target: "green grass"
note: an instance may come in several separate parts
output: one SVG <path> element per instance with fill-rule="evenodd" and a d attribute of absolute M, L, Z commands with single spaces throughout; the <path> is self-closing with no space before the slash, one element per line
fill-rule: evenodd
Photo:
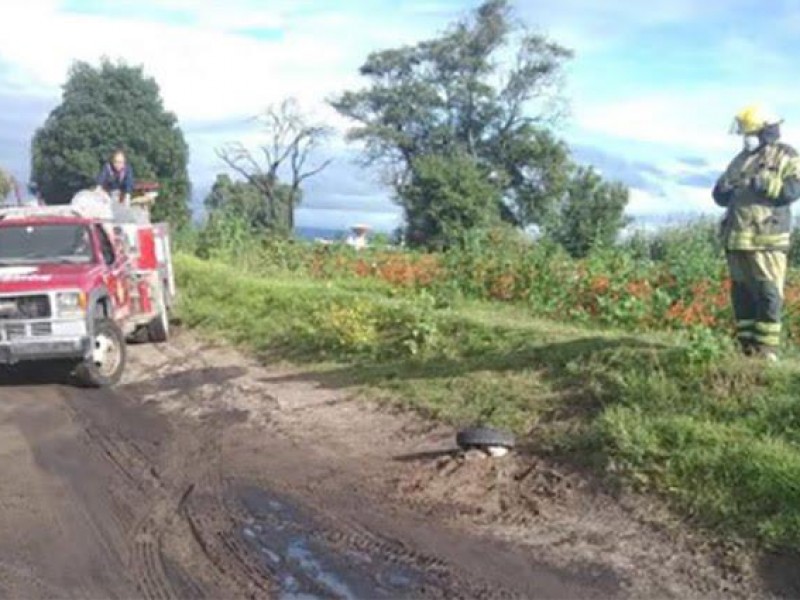
<path fill-rule="evenodd" d="M 392 297 L 384 288 L 361 283 L 311 281 L 287 276 L 256 277 L 226 266 L 179 255 L 177 266 L 182 297 L 181 316 L 189 326 L 202 328 L 264 355 L 318 364 L 319 376 L 329 386 L 360 386 L 370 395 L 413 408 L 431 417 L 456 425 L 484 423 L 509 427 L 528 438 L 536 451 L 589 465 L 615 481 L 664 496 L 682 514 L 722 535 L 755 540 L 768 547 L 800 549 L 800 371 L 794 359 L 777 366 L 739 359 L 721 339 L 711 336 L 643 335 L 586 329 L 535 319 L 524 309 L 477 302 L 439 310 L 428 298 Z"/>

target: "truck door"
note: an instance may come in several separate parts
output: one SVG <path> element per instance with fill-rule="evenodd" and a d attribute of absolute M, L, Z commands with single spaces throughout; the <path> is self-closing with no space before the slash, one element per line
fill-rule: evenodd
<path fill-rule="evenodd" d="M 103 277 L 114 307 L 115 320 L 127 317 L 130 309 L 130 287 L 131 275 L 129 271 L 129 265 L 122 247 L 115 247 L 105 229 L 97 223 L 95 229 L 100 246 L 102 257 L 107 269 Z"/>

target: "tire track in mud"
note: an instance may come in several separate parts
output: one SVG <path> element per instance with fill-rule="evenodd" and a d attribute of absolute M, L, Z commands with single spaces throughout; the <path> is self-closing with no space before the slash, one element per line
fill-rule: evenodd
<path fill-rule="evenodd" d="M 164 570 L 160 557 L 160 532 L 157 523 L 161 506 L 170 496 L 158 477 L 154 476 L 155 467 L 127 437 L 89 423 L 83 427 L 88 447 L 110 466 L 119 477 L 118 481 L 108 487 L 112 501 L 112 511 L 125 526 L 127 543 L 124 554 L 129 575 L 144 598 L 156 600 L 167 600 L 176 597 Z M 80 420 L 91 419 L 81 409 L 77 409 Z M 112 398 L 104 398 L 100 401 L 112 401 Z"/>
<path fill-rule="evenodd" d="M 160 535 L 156 520 L 162 518 L 162 506 L 169 496 L 154 466 L 134 442 L 113 430 L 105 430 L 91 424 L 83 428 L 90 447 L 116 471 L 122 480 L 118 486 L 110 486 L 109 491 L 113 502 L 112 511 L 121 522 L 130 525 L 125 537 L 130 542 L 126 552 L 129 572 L 145 598 L 165 600 L 175 597 L 161 560 Z M 143 517 L 137 517 L 137 506 L 148 505 Z"/>
<path fill-rule="evenodd" d="M 148 514 L 138 526 L 133 537 L 132 568 L 141 575 L 143 582 L 141 590 L 146 597 L 156 600 L 178 597 L 176 587 L 187 588 L 195 595 L 205 595 L 204 587 L 196 582 L 179 582 L 165 563 L 162 540 L 175 528 L 176 520 L 183 520 L 194 546 L 194 553 L 204 558 L 205 581 L 210 596 L 222 589 L 229 595 L 234 587 L 249 597 L 271 597 L 272 587 L 269 582 L 269 574 L 251 559 L 251 555 L 233 534 L 238 524 L 223 500 L 225 488 L 221 461 L 223 429 L 229 420 L 225 414 L 211 414 L 199 424 L 195 423 L 185 432 L 175 431 L 172 438 L 178 445 L 168 448 L 166 465 L 158 480 L 162 484 L 160 488 L 161 499 L 154 502 L 157 510 Z M 193 388 L 180 387 L 179 393 L 187 397 L 183 402 L 190 405 L 203 403 L 209 395 L 223 395 L 226 383 L 206 378 L 203 373 L 212 366 L 201 354 L 191 356 L 171 346 L 156 346 L 164 359 L 157 371 L 165 377 L 172 377 L 174 365 L 199 364 L 199 385 Z"/>
<path fill-rule="evenodd" d="M 164 538 L 173 526 L 175 520 L 181 518 L 182 509 L 188 495 L 197 485 L 196 480 L 203 476 L 203 471 L 217 467 L 220 449 L 217 436 L 207 426 L 193 429 L 191 436 L 182 435 L 176 430 L 170 438 L 175 445 L 166 449 L 167 464 L 157 480 L 156 499 L 151 502 L 143 517 L 136 525 L 129 536 L 130 550 L 130 568 L 137 576 L 143 596 L 149 600 L 169 600 L 179 597 L 180 582 L 175 580 L 165 562 L 163 548 Z M 173 362 L 185 357 L 172 357 L 160 346 L 154 346 L 165 358 L 164 365 L 167 371 Z M 189 390 L 188 395 L 193 398 L 194 393 Z"/>
<path fill-rule="evenodd" d="M 197 548 L 207 560 L 207 564 L 215 574 L 214 579 L 223 582 L 228 589 L 233 585 L 250 598 L 271 598 L 276 590 L 270 580 L 270 573 L 262 568 L 235 534 L 242 517 L 236 514 L 225 501 L 226 489 L 221 462 L 222 454 L 222 429 L 225 423 L 225 416 L 209 416 L 205 446 L 212 449 L 213 466 L 200 472 L 182 497 L 178 511 L 187 524 Z M 210 381 L 202 379 L 203 386 L 211 386 L 203 393 L 192 390 L 190 394 L 191 401 L 202 402 L 208 394 L 224 394 L 227 382 Z M 173 357 L 177 361 L 198 362 L 202 374 L 212 366 L 200 353 L 189 358 L 185 354 L 179 353 Z"/>
<path fill-rule="evenodd" d="M 182 573 L 179 566 L 166 560 L 164 554 L 164 538 L 182 517 L 182 507 L 188 494 L 208 470 L 219 470 L 219 437 L 213 423 L 203 424 L 183 432 L 170 425 L 163 435 L 167 447 L 151 447 L 147 453 L 134 438 L 139 431 L 134 428 L 133 435 L 123 432 L 115 415 L 99 415 L 97 403 L 104 403 L 109 411 L 132 405 L 134 410 L 140 408 L 141 398 L 130 398 L 126 393 L 112 390 L 93 395 L 87 400 L 67 393 L 67 404 L 76 422 L 81 425 L 87 446 L 119 475 L 116 485 L 109 486 L 114 505 L 112 511 L 122 523 L 127 524 L 127 568 L 143 598 L 155 600 L 168 600 L 185 596 L 187 591 L 194 597 L 205 595 L 203 590 Z M 185 355 L 154 345 L 165 359 L 158 372 L 169 371 L 171 366 L 186 360 Z M 163 468 L 158 466 L 166 458 Z"/>
<path fill-rule="evenodd" d="M 183 507 L 183 515 L 189 524 L 195 541 L 220 579 L 233 581 L 238 588 L 247 592 L 247 596 L 253 598 L 271 598 L 275 589 L 271 584 L 270 573 L 260 567 L 232 532 L 236 531 L 237 521 L 224 511 L 224 507 L 216 494 L 199 494 L 193 489 Z"/>
<path fill-rule="evenodd" d="M 250 597 L 271 597 L 276 594 L 293 592 L 281 587 L 281 573 L 263 560 L 263 555 L 247 536 L 258 518 L 242 499 L 242 491 L 229 489 L 222 476 L 220 443 L 223 435 L 203 435 L 205 449 L 204 460 L 214 459 L 216 465 L 196 472 L 176 511 L 188 524 L 197 549 L 206 557 L 208 566 L 215 572 L 213 579 L 231 584 Z M 340 517 L 318 515 L 318 509 L 312 509 L 316 517 L 294 520 L 279 516 L 275 527 L 294 529 L 297 535 L 316 545 L 321 552 L 342 551 L 366 557 L 369 563 L 381 562 L 409 573 L 409 581 L 424 581 L 425 585 L 415 590 L 417 596 L 442 598 L 462 596 L 445 590 L 453 587 L 457 578 L 444 561 L 415 551 L 402 543 L 378 535 L 353 522 L 346 522 Z M 147 566 L 149 593 L 155 598 L 167 597 L 161 584 L 168 575 L 160 566 L 152 564 L 160 554 L 155 544 L 158 534 L 150 531 L 144 539 L 148 544 L 149 556 L 137 556 L 137 562 Z M 224 383 L 202 380 L 203 391 L 190 393 L 189 402 L 200 402 L 210 394 L 224 394 Z M 305 577 L 306 592 L 330 596 L 334 591 Z M 366 594 L 358 597 L 376 597 L 381 581 L 367 581 Z M 197 365 L 202 373 L 211 366 L 202 355 L 193 355 L 189 362 Z M 470 597 L 501 597 L 486 590 L 470 589 Z M 169 359 L 165 363 L 180 362 L 185 365 L 188 358 L 182 354 L 172 356 L 165 352 Z M 298 557 L 283 554 L 281 561 L 296 564 Z M 162 532 L 169 527 L 161 516 Z M 390 589 L 382 597 L 394 597 Z M 191 455 L 183 448 L 180 455 Z M 152 572 L 160 576 L 153 581 Z M 297 579 L 304 574 L 296 571 Z"/>
<path fill-rule="evenodd" d="M 189 523 L 196 542 L 221 577 L 235 580 L 239 588 L 245 590 L 252 598 L 304 592 L 329 596 L 335 591 L 306 576 L 304 590 L 286 589 L 280 571 L 262 560 L 264 556 L 248 537 L 259 518 L 243 498 L 244 490 L 230 490 L 221 479 L 221 471 L 216 472 L 217 481 L 210 480 L 214 475 L 207 470 L 200 481 L 190 490 L 182 507 L 183 515 Z M 398 542 L 380 537 L 354 522 L 345 522 L 340 518 L 323 517 L 315 508 L 313 519 L 308 517 L 289 518 L 285 515 L 271 515 L 277 519 L 274 524 L 277 530 L 294 529 L 296 534 L 318 543 L 323 550 L 345 551 L 368 557 L 369 562 L 382 561 L 402 567 L 418 579 L 425 578 L 426 586 L 415 591 L 426 597 L 452 597 L 442 591 L 452 585 L 455 579 L 443 561 L 420 554 Z M 377 597 L 378 585 L 371 585 L 361 597 Z M 211 366 L 201 354 L 194 357 L 204 370 Z M 285 563 L 298 563 L 297 557 L 283 556 L 279 559 Z M 298 514 L 294 501 L 281 504 L 292 507 L 292 513 Z M 216 385 L 211 393 L 225 393 L 221 385 Z M 474 594 L 470 597 L 486 597 L 485 593 Z M 217 447 L 215 457 L 221 457 L 221 449 Z M 298 579 L 304 574 L 295 572 Z M 218 445 L 221 436 L 215 438 Z"/>

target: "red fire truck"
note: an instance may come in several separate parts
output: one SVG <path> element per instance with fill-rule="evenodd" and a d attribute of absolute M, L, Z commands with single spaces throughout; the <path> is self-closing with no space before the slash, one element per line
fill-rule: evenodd
<path fill-rule="evenodd" d="M 77 194 L 69 205 L 0 208 L 0 369 L 24 361 L 65 360 L 74 363 L 75 373 L 84 384 L 93 387 L 112 386 L 120 380 L 126 365 L 126 340 L 133 338 L 165 343 L 169 336 L 169 314 L 176 295 L 172 264 L 169 229 L 166 223 L 150 223 L 149 209 L 158 193 L 155 186 L 143 185 L 129 207 L 117 202 L 102 192 L 86 191 Z"/>

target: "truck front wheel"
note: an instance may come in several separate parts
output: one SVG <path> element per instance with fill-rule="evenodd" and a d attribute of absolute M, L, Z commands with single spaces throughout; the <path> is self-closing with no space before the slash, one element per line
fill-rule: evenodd
<path fill-rule="evenodd" d="M 89 354 L 79 366 L 76 371 L 78 377 L 85 386 L 97 388 L 112 386 L 119 382 L 124 371 L 127 357 L 124 335 L 118 325 L 110 319 L 105 318 L 97 320 L 94 324 L 94 330 Z"/>

